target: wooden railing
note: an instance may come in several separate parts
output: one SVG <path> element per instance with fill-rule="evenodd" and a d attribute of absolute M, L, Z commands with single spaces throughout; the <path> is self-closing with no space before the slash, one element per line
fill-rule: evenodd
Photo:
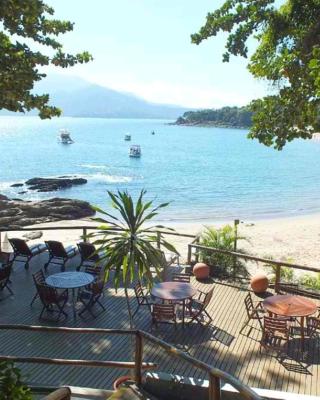
<path fill-rule="evenodd" d="M 189 243 L 188 246 L 188 264 L 192 263 L 192 251 L 196 250 L 197 254 L 196 257 L 198 257 L 199 251 L 203 251 L 221 254 L 227 255 L 242 259 L 256 262 L 260 262 L 265 264 L 275 266 L 275 282 L 274 284 L 276 293 L 280 290 L 281 278 L 281 268 L 284 267 L 311 272 L 316 272 L 320 273 L 320 269 L 318 268 L 312 267 L 275 260 L 259 257 L 232 251 L 209 247 L 193 243 Z"/>
<path fill-rule="evenodd" d="M 261 397 L 248 387 L 229 374 L 219 369 L 215 368 L 190 356 L 186 353 L 174 347 L 160 339 L 144 331 L 138 330 L 107 329 L 95 328 L 76 328 L 58 327 L 36 326 L 22 325 L 0 324 L 0 330 L 11 330 L 39 332 L 43 333 L 52 332 L 67 334 L 92 334 L 115 335 L 129 335 L 135 337 L 135 351 L 134 362 L 112 361 L 56 359 L 38 357 L 24 357 L 5 355 L 0 355 L 0 361 L 7 360 L 22 363 L 38 363 L 43 364 L 66 365 L 94 367 L 134 369 L 134 381 L 140 386 L 142 382 L 143 370 L 157 367 L 156 364 L 143 362 L 144 341 L 150 342 L 154 345 L 158 346 L 165 350 L 170 356 L 177 357 L 206 372 L 209 376 L 209 381 L 208 400 L 221 400 L 221 381 L 228 383 L 236 389 L 244 399 L 253 400 L 261 400 Z"/>

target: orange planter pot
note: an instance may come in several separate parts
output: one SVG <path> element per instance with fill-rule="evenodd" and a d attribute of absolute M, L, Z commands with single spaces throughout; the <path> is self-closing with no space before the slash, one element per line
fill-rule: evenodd
<path fill-rule="evenodd" d="M 252 290 L 256 293 L 261 293 L 265 292 L 268 288 L 269 284 L 269 281 L 266 275 L 262 273 L 258 273 L 252 277 L 250 282 Z"/>
<path fill-rule="evenodd" d="M 194 265 L 193 269 L 193 273 L 196 278 L 202 280 L 200 279 L 205 279 L 209 278 L 210 272 L 210 268 L 207 264 L 203 263 L 198 263 Z"/>

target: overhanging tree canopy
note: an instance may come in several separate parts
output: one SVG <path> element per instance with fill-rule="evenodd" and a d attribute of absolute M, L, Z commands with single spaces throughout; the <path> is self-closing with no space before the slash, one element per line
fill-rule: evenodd
<path fill-rule="evenodd" d="M 248 66 L 249 71 L 257 78 L 262 78 L 272 83 L 273 87 L 273 93 L 261 99 L 254 100 L 250 106 L 254 114 L 252 127 L 248 137 L 256 138 L 262 143 L 268 146 L 273 146 L 280 150 L 287 142 L 297 138 L 311 138 L 313 133 L 319 132 L 320 126 L 319 116 L 320 84 L 320 0 L 289 0 L 283 1 L 281 6 L 277 6 L 275 0 L 227 0 L 219 9 L 207 15 L 206 22 L 199 32 L 191 36 L 193 43 L 199 44 L 204 40 L 217 35 L 221 32 L 227 32 L 226 52 L 223 56 L 223 61 L 228 62 L 231 55 L 248 57 L 248 39 L 253 36 L 259 41 L 257 49 L 251 57 Z"/>
<path fill-rule="evenodd" d="M 51 64 L 65 68 L 80 63 L 85 63 L 92 59 L 91 55 L 87 52 L 72 55 L 64 52 L 61 44 L 54 38 L 60 35 L 73 30 L 73 23 L 49 18 L 54 14 L 54 10 L 40 0 L 0 0 L 0 104 L 0 109 L 23 112 L 38 109 L 40 118 L 49 118 L 60 115 L 61 111 L 56 107 L 48 105 L 49 95 L 36 95 L 31 93 L 35 82 L 40 80 L 47 75 L 39 72 L 38 67 Z M 31 50 L 31 45 L 39 49 L 45 46 L 51 51 L 51 56 L 45 54 L 39 50 Z"/>

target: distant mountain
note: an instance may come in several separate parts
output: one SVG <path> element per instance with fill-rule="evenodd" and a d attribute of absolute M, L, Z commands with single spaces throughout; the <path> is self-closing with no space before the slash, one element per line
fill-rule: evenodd
<path fill-rule="evenodd" d="M 50 93 L 50 104 L 53 104 L 63 110 L 63 116 L 82 117 L 130 118 L 152 118 L 175 119 L 180 115 L 186 111 L 186 108 L 171 105 L 152 103 L 147 101 L 132 94 L 122 92 L 110 89 L 105 87 L 90 83 L 74 76 L 60 75 L 55 74 L 47 77 L 36 85 L 35 90 L 36 93 Z M 12 115 L 14 114 L 1 109 L 0 115 Z M 31 114 L 36 115 L 36 111 Z"/>

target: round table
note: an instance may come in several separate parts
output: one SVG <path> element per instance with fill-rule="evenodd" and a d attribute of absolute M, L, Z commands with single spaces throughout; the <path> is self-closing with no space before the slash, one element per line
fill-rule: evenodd
<path fill-rule="evenodd" d="M 74 318 L 76 318 L 76 301 L 75 290 L 88 285 L 94 281 L 94 276 L 88 273 L 75 271 L 69 272 L 62 272 L 51 275 L 46 278 L 45 281 L 47 285 L 59 289 L 72 289 L 73 307 Z"/>
<path fill-rule="evenodd" d="M 304 340 L 304 327 L 305 317 L 314 314 L 317 310 L 317 306 L 314 302 L 309 299 L 300 296 L 294 295 L 277 295 L 266 298 L 263 302 L 263 306 L 269 313 L 281 316 L 288 317 L 300 318 L 301 334 L 301 341 L 303 346 Z"/>
<path fill-rule="evenodd" d="M 183 302 L 182 323 L 184 327 L 185 313 L 185 301 L 193 297 L 197 293 L 197 289 L 194 288 L 191 284 L 182 282 L 163 282 L 153 286 L 151 290 L 151 296 L 167 301 L 178 302 Z"/>

